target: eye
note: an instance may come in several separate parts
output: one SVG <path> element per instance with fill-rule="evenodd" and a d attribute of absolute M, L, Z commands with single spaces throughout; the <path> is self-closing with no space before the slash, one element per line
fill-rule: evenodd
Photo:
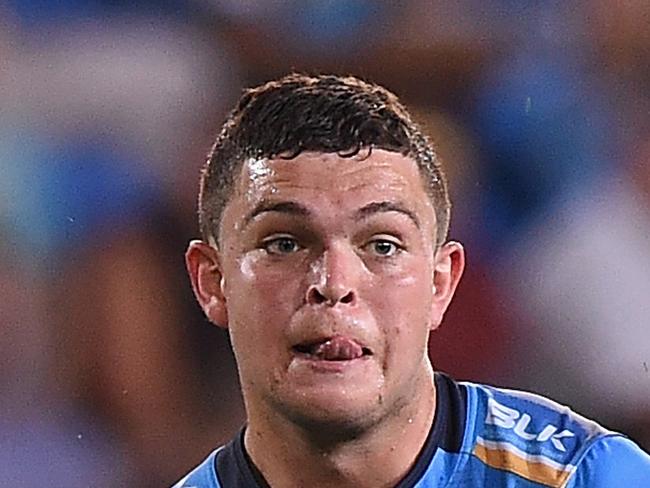
<path fill-rule="evenodd" d="M 286 236 L 272 238 L 264 241 L 263 247 L 269 254 L 282 255 L 287 254 L 291 254 L 299 250 L 300 247 L 296 239 Z"/>
<path fill-rule="evenodd" d="M 393 256 L 402 250 L 401 246 L 394 242 L 386 239 L 375 239 L 368 244 L 370 251 L 379 256 L 384 257 L 389 257 Z"/>

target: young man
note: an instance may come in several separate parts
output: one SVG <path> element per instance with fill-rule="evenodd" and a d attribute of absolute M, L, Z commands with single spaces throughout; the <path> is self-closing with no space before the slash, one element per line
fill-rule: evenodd
<path fill-rule="evenodd" d="M 535 395 L 458 382 L 433 371 L 426 349 L 430 331 L 438 327 L 464 270 L 464 250 L 458 242 L 447 241 L 450 207 L 444 175 L 430 143 L 394 95 L 380 87 L 349 77 L 291 75 L 247 91 L 226 121 L 202 174 L 199 207 L 202 241 L 192 241 L 185 257 L 195 294 L 210 321 L 229 330 L 238 367 L 248 423 L 231 443 L 217 450 L 175 487 L 294 487 L 577 487 L 650 486 L 650 458 L 624 436 L 613 433 L 557 404 Z"/>

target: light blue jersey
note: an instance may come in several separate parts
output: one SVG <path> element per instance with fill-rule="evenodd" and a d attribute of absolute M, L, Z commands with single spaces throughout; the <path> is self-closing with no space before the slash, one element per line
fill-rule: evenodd
<path fill-rule="evenodd" d="M 608 430 L 565 407 L 538 395 L 469 383 L 457 383 L 442 374 L 436 374 L 437 407 L 435 420 L 426 442 L 414 466 L 396 488 L 435 488 L 480 487 L 537 488 L 541 487 L 574 488 L 650 487 L 650 456 L 623 435 Z M 176 484 L 173 488 L 264 488 L 269 486 L 245 453 L 242 432 L 231 443 L 211 453 L 201 465 Z"/>

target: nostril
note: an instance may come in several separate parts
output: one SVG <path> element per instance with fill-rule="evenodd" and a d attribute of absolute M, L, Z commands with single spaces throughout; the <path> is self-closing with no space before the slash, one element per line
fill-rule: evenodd
<path fill-rule="evenodd" d="M 354 297 L 352 292 L 350 292 L 344 296 L 340 299 L 340 303 L 347 304 L 351 303 L 353 301 Z"/>
<path fill-rule="evenodd" d="M 342 304 L 353 304 L 355 297 L 354 291 L 351 290 L 341 296 L 341 294 L 336 292 L 336 290 L 322 289 L 317 286 L 312 286 L 308 289 L 306 297 L 307 303 L 314 305 L 329 304 L 330 306 L 334 306 L 339 303 Z"/>
<path fill-rule="evenodd" d="M 320 292 L 317 288 L 318 287 L 313 287 L 309 290 L 308 295 L 308 302 L 312 304 L 320 304 L 324 303 L 328 301 L 326 297 L 322 294 Z"/>

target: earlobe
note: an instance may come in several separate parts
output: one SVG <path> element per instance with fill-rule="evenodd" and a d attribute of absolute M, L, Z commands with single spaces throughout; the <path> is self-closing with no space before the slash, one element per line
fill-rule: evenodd
<path fill-rule="evenodd" d="M 218 250 L 203 241 L 193 240 L 189 245 L 185 255 L 186 265 L 194 293 L 207 318 L 216 325 L 225 329 L 228 325 L 228 318 L 225 294 L 225 282 L 220 263 Z"/>
<path fill-rule="evenodd" d="M 431 329 L 436 329 L 442 321 L 445 312 L 451 302 L 458 284 L 462 276 L 465 264 L 465 258 L 463 246 L 459 243 L 454 241 L 449 241 L 442 246 L 436 253 L 434 267 L 434 281 L 432 289 L 433 295 Z"/>

